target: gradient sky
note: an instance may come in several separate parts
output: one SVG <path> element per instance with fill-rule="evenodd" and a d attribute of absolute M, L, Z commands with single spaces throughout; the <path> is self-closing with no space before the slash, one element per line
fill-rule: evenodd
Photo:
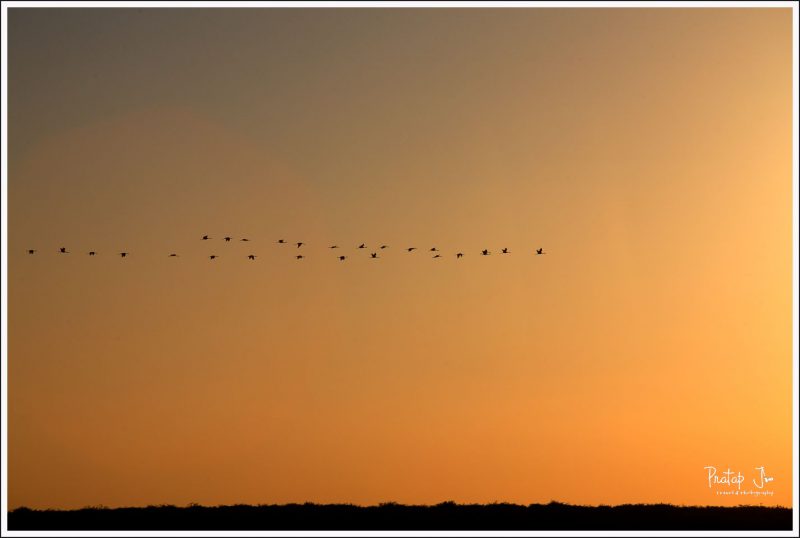
<path fill-rule="evenodd" d="M 9 168 L 9 507 L 311 502 L 513 502 L 742 504 L 790 504 L 791 500 L 791 111 L 791 10 L 776 9 L 10 9 L 8 22 Z M 706 481 L 707 464 L 755 477 L 755 466 L 766 466 L 773 498 L 718 496 Z M 275 240 L 306 241 L 304 261 Z M 352 259 L 340 264 L 326 246 L 335 243 Z M 376 261 L 366 255 L 382 242 L 390 245 Z M 225 244 L 218 239 L 227 234 L 252 241 Z M 438 246 L 445 257 L 431 260 L 431 246 Z"/>

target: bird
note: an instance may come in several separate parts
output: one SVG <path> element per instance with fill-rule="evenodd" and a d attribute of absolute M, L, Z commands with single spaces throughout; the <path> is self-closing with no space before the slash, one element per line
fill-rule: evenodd
<path fill-rule="evenodd" d="M 338 245 L 333 245 L 328 248 L 333 249 L 339 248 Z"/>
<path fill-rule="evenodd" d="M 95 256 L 96 254 L 96 252 L 94 251 L 89 251 L 88 254 L 90 256 Z"/>
<path fill-rule="evenodd" d="M 343 256 L 339 256 L 339 260 L 342 261 L 344 261 L 346 258 L 346 256 L 342 255 Z"/>
<path fill-rule="evenodd" d="M 414 251 L 412 250 L 416 250 L 416 247 L 408 247 L 410 248 L 405 249 L 409 252 Z"/>
<path fill-rule="evenodd" d="M 432 252 L 438 252 L 438 249 L 435 247 L 433 247 L 429 250 Z"/>
<path fill-rule="evenodd" d="M 253 260 L 255 260 L 256 256 L 251 254 L 252 255 L 248 255 L 248 259 Z"/>
<path fill-rule="evenodd" d="M 168 257 L 177 257 L 179 256 L 175 253 L 170 253 Z"/>
<path fill-rule="evenodd" d="M 544 254 L 543 249 L 544 248 L 539 248 L 536 250 L 536 254 L 539 255 Z"/>
<path fill-rule="evenodd" d="M 286 243 L 285 242 L 285 240 L 281 239 L 280 238 L 277 242 L 277 243 L 282 244 Z"/>
<path fill-rule="evenodd" d="M 37 251 L 34 249 L 29 249 L 28 252 L 28 254 L 32 255 L 33 254 Z"/>
<path fill-rule="evenodd" d="M 128 253 L 126 252 L 123 252 L 119 253 L 122 258 L 126 257 Z"/>
<path fill-rule="evenodd" d="M 360 249 L 362 249 L 366 248 L 364 243 L 363 243 L 357 247 Z"/>
<path fill-rule="evenodd" d="M 371 252 L 371 258 L 375 259 L 378 258 L 377 253 L 373 252 L 372 254 Z"/>
<path fill-rule="evenodd" d="M 227 236 L 225 237 L 224 238 L 224 239 L 226 242 L 230 242 L 231 241 L 231 237 Z"/>
<path fill-rule="evenodd" d="M 210 260 L 213 260 L 219 256 L 216 255 L 211 255 L 209 256 Z"/>
<path fill-rule="evenodd" d="M 204 235 L 202 238 L 202 240 L 208 240 L 211 238 L 207 235 Z"/>
<path fill-rule="evenodd" d="M 240 241 L 243 241 L 246 242 L 250 240 L 247 238 L 244 238 L 240 239 Z"/>
<path fill-rule="evenodd" d="M 66 247 L 61 247 L 59 250 L 60 253 L 69 253 L 66 249 Z"/>
<path fill-rule="evenodd" d="M 509 253 L 508 248 L 503 248 L 501 252 L 504 254 L 505 254 Z"/>
<path fill-rule="evenodd" d="M 388 245 L 382 245 L 381 244 L 380 249 L 383 249 L 388 248 Z"/>
<path fill-rule="evenodd" d="M 297 243 L 296 244 L 297 248 L 299 248 L 305 244 L 303 242 L 299 242 Z"/>
<path fill-rule="evenodd" d="M 456 257 L 459 258 L 463 257 L 463 253 L 460 252 L 456 254 Z"/>
<path fill-rule="evenodd" d="M 490 254 L 491 253 L 487 250 L 489 249 L 486 249 L 482 250 L 481 254 L 485 256 Z"/>
<path fill-rule="evenodd" d="M 302 255 L 297 255 L 294 257 L 299 260 L 304 258 L 304 256 Z"/>
<path fill-rule="evenodd" d="M 437 255 L 433 256 L 434 259 L 439 258 L 442 256 L 439 254 L 435 254 Z"/>

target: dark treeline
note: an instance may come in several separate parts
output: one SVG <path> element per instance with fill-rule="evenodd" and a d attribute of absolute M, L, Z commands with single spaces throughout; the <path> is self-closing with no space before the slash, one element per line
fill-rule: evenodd
<path fill-rule="evenodd" d="M 76 510 L 34 510 L 20 507 L 8 514 L 9 530 L 792 530 L 792 512 L 790 508 L 755 506 L 721 507 L 674 506 L 669 504 L 604 506 L 579 506 L 557 503 L 524 506 L 504 503 L 463 505 L 447 502 L 432 506 L 404 505 L 389 503 L 366 507 L 344 504 L 241 505 L 208 507 L 197 505 L 178 507 L 169 505 L 134 508 L 115 508 L 93 507 Z"/>

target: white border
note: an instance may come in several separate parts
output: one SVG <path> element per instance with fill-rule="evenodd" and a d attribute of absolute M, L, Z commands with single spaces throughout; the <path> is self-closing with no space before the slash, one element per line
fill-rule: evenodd
<path fill-rule="evenodd" d="M 671 536 L 680 535 L 705 536 L 795 536 L 800 528 L 798 520 L 798 377 L 800 371 L 798 360 L 798 238 L 798 118 L 798 7 L 795 2 L 771 1 L 716 2 L 712 1 L 683 2 L 677 1 L 586 2 L 522 1 L 407 1 L 341 1 L 207 2 L 191 1 L 137 2 L 127 1 L 19 2 L 11 1 L 2 3 L 2 171 L 0 208 L 2 212 L 2 278 L 0 314 L 2 319 L 1 334 L 2 372 L 0 379 L 2 390 L 2 477 L 0 527 L 3 536 L 61 536 L 65 537 L 96 536 L 288 536 L 564 536 Z M 151 531 L 42 531 L 8 531 L 8 331 L 8 250 L 8 115 L 8 93 L 7 89 L 8 43 L 7 9 L 14 7 L 38 8 L 93 7 L 181 8 L 194 7 L 217 8 L 255 7 L 266 8 L 459 8 L 552 8 L 577 7 L 710 8 L 775 7 L 793 9 L 793 91 L 793 189 L 792 239 L 793 243 L 793 299 L 792 304 L 793 324 L 793 531 L 560 531 Z"/>
<path fill-rule="evenodd" d="M 792 45 L 793 49 L 792 74 L 793 117 L 792 134 L 792 168 L 793 184 L 792 195 L 793 201 L 792 222 L 793 230 L 792 239 L 793 257 L 792 286 L 793 290 L 792 309 L 793 344 L 792 348 L 793 358 L 793 459 L 793 531 L 797 533 L 800 529 L 798 502 L 799 498 L 798 471 L 798 452 L 800 448 L 798 441 L 798 422 L 800 421 L 798 401 L 798 378 L 800 374 L 800 358 L 798 351 L 798 325 L 800 318 L 798 314 L 798 288 L 800 284 L 798 261 L 798 248 L 800 237 L 798 230 L 800 215 L 798 211 L 798 145 L 800 141 L 798 137 L 798 95 L 800 91 L 798 84 L 798 64 L 800 52 L 798 48 L 798 6 L 795 2 L 792 6 L 793 16 Z"/>
<path fill-rule="evenodd" d="M 677 1 L 649 1 L 645 0 L 617 1 L 564 1 L 490 0 L 471 1 L 457 0 L 385 0 L 275 1 L 167 1 L 94 1 L 90 0 L 66 1 L 12 1 L 4 2 L 4 7 L 49 8 L 77 7 L 144 8 L 188 8 L 192 7 L 225 8 L 255 7 L 266 8 L 456 8 L 591 8 L 603 7 L 608 8 L 622 7 L 633 8 L 637 7 L 654 8 L 662 7 L 685 8 L 767 8 L 771 7 L 794 8 L 795 2 L 789 1 L 716 1 L 712 0 L 700 1 L 681 0 Z"/>
<path fill-rule="evenodd" d="M 2 346 L 0 350 L 0 358 L 2 362 L 2 371 L 0 378 L 2 385 L 2 429 L 0 434 L 2 459 L 2 489 L 0 495 L 2 502 L 0 521 L 1 531 L 5 535 L 8 531 L 8 433 L 7 429 L 8 417 L 8 288 L 8 173 L 8 112 L 7 72 L 8 58 L 8 42 L 7 5 L 2 3 L 2 57 L 0 61 L 2 66 L 2 129 L 0 137 L 2 141 L 2 173 L 0 181 L 0 211 L 2 211 L 2 237 L 0 245 L 0 258 L 2 262 L 2 282 L 0 286 L 0 321 L 0 342 Z"/>

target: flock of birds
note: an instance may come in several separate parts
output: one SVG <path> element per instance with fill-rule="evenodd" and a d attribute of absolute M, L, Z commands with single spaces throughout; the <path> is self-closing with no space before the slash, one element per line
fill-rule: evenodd
<path fill-rule="evenodd" d="M 437 259 L 442 257 L 440 251 L 437 247 L 433 247 L 428 250 L 433 253 L 432 259 Z M 380 259 L 378 252 L 370 252 L 370 259 Z M 535 255 L 541 255 L 545 254 L 542 247 L 535 249 Z M 487 256 L 492 253 L 487 249 L 480 250 L 480 255 Z M 70 254 L 66 247 L 61 247 L 58 252 L 62 254 Z M 307 244 L 303 242 L 295 242 L 294 246 L 299 249 Z M 505 247 L 500 250 L 500 254 L 510 254 L 509 248 Z M 276 243 L 282 245 L 291 244 L 283 239 L 278 239 Z M 345 255 L 337 255 L 338 261 L 344 261 L 349 257 Z M 258 257 L 254 254 L 249 254 L 246 259 L 254 261 Z M 208 241 L 214 239 L 208 235 L 203 235 L 201 241 Z M 405 251 L 409 253 L 419 249 L 413 247 L 405 247 Z M 464 252 L 457 252 L 455 255 L 456 259 L 464 258 Z M 306 255 L 300 254 L 295 254 L 295 259 L 300 260 L 304 259 Z M 118 254 L 122 259 L 128 256 L 129 252 L 119 252 Z M 212 254 L 208 256 L 212 261 L 220 257 L 218 254 Z M 383 250 L 390 247 L 382 243 L 377 250 Z M 234 239 L 229 236 L 224 236 L 224 242 L 230 242 Z M 362 243 L 355 248 L 359 249 L 367 249 L 366 245 Z M 28 249 L 28 254 L 33 255 L 38 251 L 35 249 Z M 96 256 L 97 252 L 93 250 L 86 253 L 90 256 Z M 179 257 L 178 253 L 170 253 L 167 257 Z M 328 247 L 330 249 L 339 249 L 340 247 L 334 244 Z M 238 241 L 245 242 L 250 242 L 249 238 L 242 238 Z"/>

